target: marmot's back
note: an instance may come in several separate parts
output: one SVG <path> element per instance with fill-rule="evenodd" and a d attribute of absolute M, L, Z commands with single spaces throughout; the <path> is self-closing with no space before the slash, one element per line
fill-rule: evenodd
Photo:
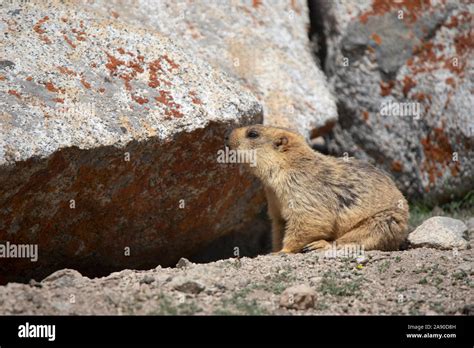
<path fill-rule="evenodd" d="M 349 230 L 354 226 L 372 216 L 388 211 L 394 214 L 395 219 L 405 225 L 408 220 L 408 204 L 404 197 L 388 174 L 382 170 L 377 168 L 370 164 L 353 158 L 347 160 L 343 159 L 334 159 L 334 163 L 338 173 L 335 178 L 335 186 L 328 185 L 335 193 L 338 199 L 339 217 L 338 217 L 340 232 L 344 233 Z M 341 192 L 340 187 L 347 188 Z"/>

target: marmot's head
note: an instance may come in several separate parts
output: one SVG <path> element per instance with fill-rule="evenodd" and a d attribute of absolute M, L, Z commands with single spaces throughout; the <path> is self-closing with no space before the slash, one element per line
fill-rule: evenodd
<path fill-rule="evenodd" d="M 268 171 L 273 171 L 274 168 L 283 169 L 293 164 L 294 160 L 308 154 L 315 153 L 307 144 L 304 138 L 299 134 L 288 129 L 283 128 L 264 126 L 258 124 L 234 129 L 226 139 L 226 144 L 230 150 L 237 151 L 243 155 L 248 154 L 247 158 L 255 158 L 255 161 L 249 163 L 254 172 L 260 176 Z"/>

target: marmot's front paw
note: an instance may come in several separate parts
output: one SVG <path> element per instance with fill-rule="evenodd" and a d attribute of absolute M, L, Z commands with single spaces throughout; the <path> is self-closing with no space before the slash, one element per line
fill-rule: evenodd
<path fill-rule="evenodd" d="M 328 242 L 324 240 L 320 240 L 308 244 L 300 251 L 303 253 L 304 253 L 317 250 L 326 250 L 331 248 L 331 244 Z"/>
<path fill-rule="evenodd" d="M 294 252 L 289 250 L 289 249 L 284 248 L 282 249 L 281 250 L 276 252 L 272 252 L 271 255 L 281 255 L 294 253 Z"/>

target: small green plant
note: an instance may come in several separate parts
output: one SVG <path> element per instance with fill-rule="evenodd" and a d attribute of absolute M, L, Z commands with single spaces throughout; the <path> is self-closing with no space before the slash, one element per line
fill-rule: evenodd
<path fill-rule="evenodd" d="M 425 277 L 421 279 L 418 283 L 419 284 L 427 284 L 428 282 L 427 278 Z"/>
<path fill-rule="evenodd" d="M 178 305 L 178 314 L 181 315 L 192 315 L 202 312 L 202 308 L 201 308 L 193 301 L 187 301 Z"/>
<path fill-rule="evenodd" d="M 274 274 L 271 275 L 269 279 L 268 279 L 263 283 L 258 283 L 251 286 L 255 289 L 261 289 L 270 292 L 274 294 L 279 295 L 287 288 L 289 287 L 291 283 L 295 278 L 291 273 L 291 268 L 288 267 L 286 268 L 276 270 Z"/>
<path fill-rule="evenodd" d="M 316 300 L 315 306 L 314 308 L 319 311 L 323 311 L 329 308 L 329 305 L 324 302 L 323 302 L 319 300 L 317 302 Z"/>
<path fill-rule="evenodd" d="M 426 268 L 426 265 L 422 264 L 424 265 L 420 268 L 413 271 L 415 274 L 426 273 L 429 271 L 429 268 Z"/>
<path fill-rule="evenodd" d="M 439 264 L 435 264 L 430 268 L 428 273 L 429 275 L 433 275 L 438 272 L 439 268 Z"/>
<path fill-rule="evenodd" d="M 442 283 L 443 283 L 443 279 L 440 277 L 434 277 L 433 280 L 433 282 L 436 287 Z"/>
<path fill-rule="evenodd" d="M 388 269 L 389 268 L 391 263 L 389 262 L 391 261 L 385 261 L 379 265 L 378 268 L 379 273 L 385 273 Z"/>
<path fill-rule="evenodd" d="M 216 309 L 214 312 L 215 315 L 263 315 L 268 314 L 268 311 L 263 307 L 259 305 L 256 299 L 249 299 L 247 298 L 250 293 L 253 289 L 252 287 L 248 287 L 237 291 L 233 293 L 231 297 L 222 300 L 220 308 Z"/>
<path fill-rule="evenodd" d="M 429 304 L 429 308 L 434 311 L 438 313 L 444 313 L 445 311 L 443 304 L 438 302 L 430 302 Z"/>
<path fill-rule="evenodd" d="M 359 294 L 360 289 L 363 279 L 362 277 L 358 277 L 355 279 L 350 279 L 349 281 L 340 279 L 336 273 L 331 271 L 328 271 L 323 275 L 319 289 L 323 294 L 327 294 L 335 296 L 351 296 Z"/>
<path fill-rule="evenodd" d="M 443 210 L 448 212 L 449 213 L 457 213 L 461 210 L 470 210 L 468 209 L 474 208 L 474 190 L 470 190 L 461 200 L 453 201 L 452 201 L 444 205 L 442 205 Z"/>
<path fill-rule="evenodd" d="M 158 301 L 159 305 L 159 308 L 156 314 L 163 315 L 177 315 L 178 313 L 177 307 L 173 305 L 173 303 L 171 299 L 166 295 L 164 293 L 160 293 Z"/>
<path fill-rule="evenodd" d="M 202 312 L 202 308 L 198 307 L 194 301 L 188 299 L 184 302 L 180 303 L 177 305 L 174 303 L 170 296 L 163 293 L 160 293 L 158 297 L 158 309 L 153 311 L 148 314 L 161 315 L 193 315 Z"/>
<path fill-rule="evenodd" d="M 457 280 L 462 280 L 467 277 L 467 273 L 465 271 L 461 270 L 462 271 L 459 271 L 453 274 L 453 278 Z"/>

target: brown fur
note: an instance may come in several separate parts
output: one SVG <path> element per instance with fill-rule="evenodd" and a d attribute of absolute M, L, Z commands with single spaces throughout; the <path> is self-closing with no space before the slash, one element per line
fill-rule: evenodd
<path fill-rule="evenodd" d="M 338 247 L 350 244 L 362 245 L 365 250 L 397 250 L 407 234 L 408 205 L 404 197 L 387 174 L 367 163 L 352 158 L 342 159 L 323 155 L 312 150 L 301 135 L 286 129 L 256 125 L 236 129 L 231 133 L 228 142 L 232 150 L 256 150 L 256 167 L 248 167 L 264 184 L 268 202 L 268 211 L 272 222 L 273 250 L 290 253 L 329 248 L 334 240 Z M 249 138 L 249 131 L 259 135 L 255 138 Z"/>

